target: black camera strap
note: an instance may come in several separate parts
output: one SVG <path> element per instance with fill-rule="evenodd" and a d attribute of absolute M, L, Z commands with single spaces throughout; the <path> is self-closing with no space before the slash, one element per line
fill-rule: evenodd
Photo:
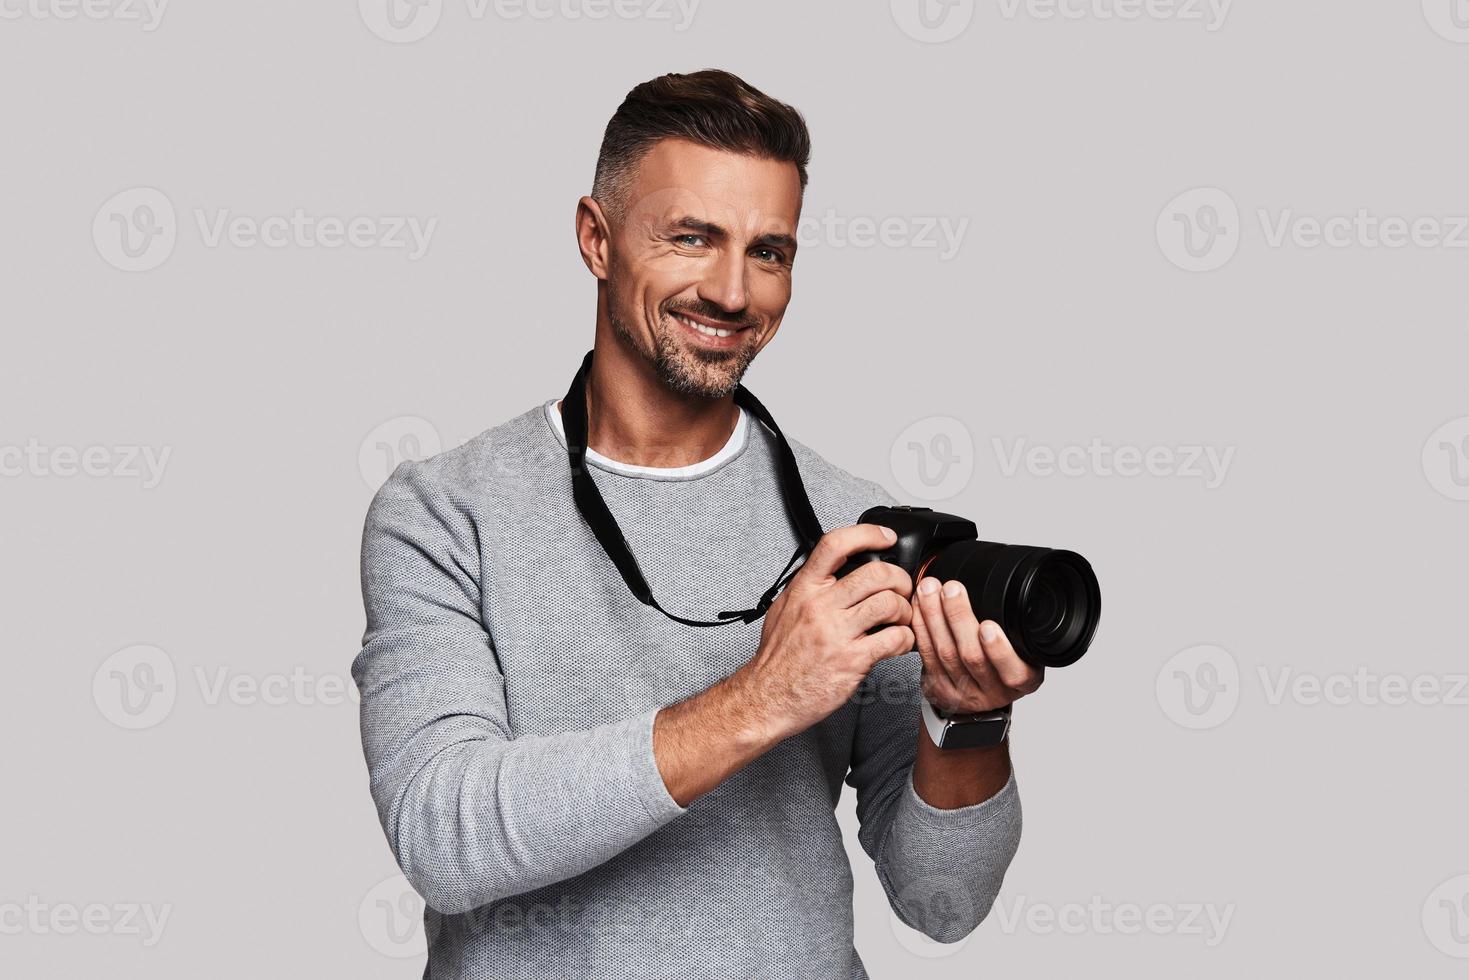
<path fill-rule="evenodd" d="M 762 617 L 798 568 L 795 562 L 809 554 L 823 533 L 804 486 L 793 451 L 767 409 L 742 385 L 737 386 L 733 401 L 766 426 L 776 438 L 781 492 L 790 519 L 799 539 L 798 547 L 774 583 L 751 610 L 718 612 L 719 619 L 708 621 L 691 620 L 670 613 L 655 601 L 652 592 L 585 464 L 588 436 L 588 417 L 585 391 L 594 351 L 588 351 L 563 400 L 562 413 L 575 502 L 585 520 L 635 596 L 670 619 L 689 626 L 716 626 L 736 622 L 751 622 Z"/>

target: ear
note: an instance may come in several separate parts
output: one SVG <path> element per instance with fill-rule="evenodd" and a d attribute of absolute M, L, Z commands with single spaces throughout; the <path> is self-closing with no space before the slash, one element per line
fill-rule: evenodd
<path fill-rule="evenodd" d="M 585 264 L 600 281 L 608 279 L 610 225 L 599 203 L 589 195 L 579 198 L 576 214 L 576 235 L 579 249 Z"/>

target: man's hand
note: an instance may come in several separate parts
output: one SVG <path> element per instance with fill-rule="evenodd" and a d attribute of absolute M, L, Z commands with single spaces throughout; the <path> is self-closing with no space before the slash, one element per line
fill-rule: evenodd
<path fill-rule="evenodd" d="M 953 713 L 975 713 L 999 708 L 1035 691 L 1043 682 L 1044 668 L 1031 666 L 1019 657 L 1001 628 L 993 621 L 977 622 L 963 584 L 953 580 L 940 586 L 939 580 L 927 576 L 920 582 L 913 606 L 913 626 L 923 664 L 922 681 L 923 694 L 936 708 Z"/>
<path fill-rule="evenodd" d="M 684 807 L 784 739 L 810 728 L 846 703 L 877 661 L 913 650 L 911 577 L 897 565 L 873 561 L 838 579 L 835 574 L 853 553 L 886 549 L 897 540 L 890 528 L 860 523 L 826 533 L 764 616 L 760 645 L 754 657 L 734 673 L 700 693 L 658 711 L 653 730 L 654 757 L 671 797 Z M 890 623 L 868 636 L 868 629 Z"/>
<path fill-rule="evenodd" d="M 731 677 L 758 707 L 771 742 L 802 732 L 847 703 L 876 661 L 912 651 L 916 637 L 912 629 L 911 578 L 899 565 L 871 561 L 839 579 L 834 575 L 852 554 L 889 548 L 897 539 L 892 529 L 872 524 L 859 524 L 827 532 L 764 617 L 760 646 L 754 658 Z M 891 624 L 868 635 L 869 628 Z"/>

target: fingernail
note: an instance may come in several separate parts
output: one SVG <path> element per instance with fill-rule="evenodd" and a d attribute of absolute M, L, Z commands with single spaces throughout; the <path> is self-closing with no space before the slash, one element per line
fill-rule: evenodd
<path fill-rule="evenodd" d="M 924 595 L 929 595 L 933 594 L 939 585 L 938 581 L 932 577 L 924 577 L 919 584 L 919 592 Z"/>
<path fill-rule="evenodd" d="M 959 596 L 962 588 L 959 582 L 952 580 L 944 584 L 943 591 L 945 596 L 949 598 L 955 598 Z"/>
<path fill-rule="evenodd" d="M 997 625 L 993 622 L 987 620 L 981 624 L 980 629 L 981 636 L 985 642 L 993 642 L 999 637 L 999 631 Z"/>
<path fill-rule="evenodd" d="M 897 535 L 894 529 L 886 526 L 882 526 L 883 535 L 889 544 L 895 543 L 897 539 Z"/>

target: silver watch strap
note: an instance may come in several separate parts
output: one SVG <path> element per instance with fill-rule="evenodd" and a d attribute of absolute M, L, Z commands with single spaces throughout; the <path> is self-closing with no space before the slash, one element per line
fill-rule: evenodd
<path fill-rule="evenodd" d="M 1011 714 L 1010 705 L 990 711 L 972 714 L 942 714 L 924 697 L 921 706 L 922 717 L 929 736 L 934 745 L 941 748 L 945 747 L 945 733 L 949 728 L 976 723 L 988 723 L 1003 722 L 1003 734 L 995 741 L 996 745 L 1008 736 Z"/>

